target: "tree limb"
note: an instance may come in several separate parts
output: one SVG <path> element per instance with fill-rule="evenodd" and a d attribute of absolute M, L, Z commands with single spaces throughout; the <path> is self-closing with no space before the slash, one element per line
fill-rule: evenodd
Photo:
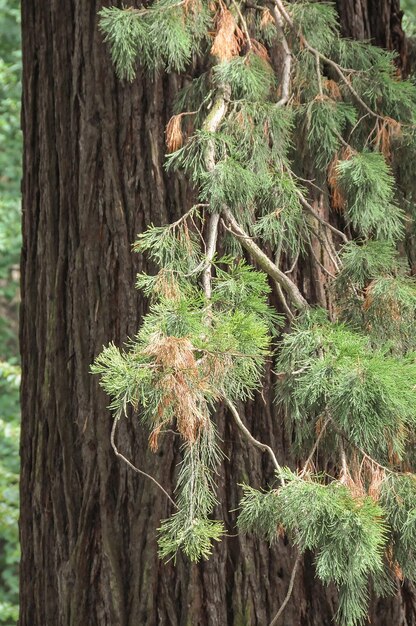
<path fill-rule="evenodd" d="M 295 307 L 299 309 L 305 309 L 309 307 L 308 303 L 299 290 L 295 283 L 271 261 L 261 249 L 243 229 L 238 223 L 231 211 L 227 207 L 223 207 L 222 212 L 225 219 L 229 224 L 232 234 L 240 241 L 242 245 L 252 256 L 257 262 L 259 266 L 281 286 L 286 291 Z"/>

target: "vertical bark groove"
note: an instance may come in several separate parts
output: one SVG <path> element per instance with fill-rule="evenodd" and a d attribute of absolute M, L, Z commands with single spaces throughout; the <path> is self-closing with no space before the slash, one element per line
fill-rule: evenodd
<path fill-rule="evenodd" d="M 20 626 L 262 626 L 270 621 L 286 594 L 295 553 L 283 539 L 272 548 L 248 536 L 229 537 L 215 547 L 211 561 L 192 566 L 180 556 L 176 565 L 161 563 L 157 557 L 156 530 L 161 519 L 170 513 L 170 504 L 152 483 L 132 472 L 114 456 L 110 443 L 111 419 L 105 405 L 109 402 L 88 370 L 95 356 L 110 339 L 120 344 L 135 333 L 146 304 L 133 288 L 136 272 L 145 270 L 147 261 L 131 253 L 131 242 L 149 224 L 176 219 L 189 204 L 189 193 L 183 185 L 166 176 L 162 166 L 165 149 L 162 132 L 179 79 L 139 76 L 131 86 L 117 82 L 97 27 L 97 13 L 102 4 L 95 0 L 41 1 L 23 0 L 24 90 L 22 119 L 24 134 L 23 226 L 21 335 L 23 378 L 22 389 L 22 464 L 20 529 L 22 546 Z M 247 446 L 228 415 L 220 410 L 217 421 L 227 458 L 220 469 L 218 494 L 223 506 L 215 515 L 223 517 L 231 535 L 235 533 L 235 512 L 240 494 L 236 483 L 246 480 L 257 487 L 272 479 L 273 469 L 265 455 Z M 307 556 L 299 569 L 292 599 L 285 612 L 284 624 L 310 626 L 330 625 L 336 601 L 333 589 L 324 590 L 314 578 L 312 557 Z M 172 491 L 178 458 L 178 443 L 169 438 L 155 456 L 147 451 L 147 438 L 135 416 L 120 423 L 117 443 L 126 456 Z M 289 461 L 289 441 L 274 405 L 270 370 L 266 375 L 264 397 L 246 406 L 244 418 L 256 437 L 270 444 L 284 463 Z M 405 586 L 386 602 L 374 602 L 371 621 L 374 626 L 415 626 L 413 593 Z M 367 18 L 376 13 L 373 2 L 342 2 L 343 24 L 361 23 L 363 36 L 390 37 L 395 1 L 382 1 L 383 24 L 376 28 Z M 299 278 L 315 293 L 313 276 Z"/>

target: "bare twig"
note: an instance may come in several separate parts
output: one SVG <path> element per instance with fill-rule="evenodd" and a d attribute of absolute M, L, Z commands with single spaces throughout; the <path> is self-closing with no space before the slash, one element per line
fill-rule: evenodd
<path fill-rule="evenodd" d="M 320 61 L 320 57 L 316 52 L 315 57 L 316 65 L 316 69 L 318 85 L 319 94 L 322 99 L 324 95 L 323 93 L 322 80 Z"/>
<path fill-rule="evenodd" d="M 328 417 L 327 418 L 322 427 L 319 434 L 309 455 L 307 459 L 299 476 L 302 477 L 306 472 L 308 467 L 312 460 L 314 455 L 318 448 L 321 439 L 325 432 L 328 425 L 332 418 Z"/>
<path fill-rule="evenodd" d="M 321 223 L 334 233 L 337 234 L 346 244 L 349 241 L 346 235 L 321 217 L 314 209 L 299 189 L 295 187 L 295 191 L 303 207 Z"/>
<path fill-rule="evenodd" d="M 232 3 L 236 10 L 240 19 L 244 34 L 245 34 L 250 51 L 253 47 L 246 20 L 245 19 L 236 1 L 232 0 Z"/>
<path fill-rule="evenodd" d="M 292 594 L 296 575 L 298 567 L 300 562 L 301 556 L 302 555 L 298 554 L 295 561 L 292 571 L 288 589 L 287 593 L 283 602 L 278 611 L 272 620 L 269 626 L 276 626 L 288 603 Z"/>
<path fill-rule="evenodd" d="M 117 413 L 113 422 L 110 439 L 112 448 L 113 448 L 115 455 L 125 462 L 133 471 L 150 479 L 166 496 L 174 507 L 177 508 L 177 506 L 172 498 L 168 493 L 162 486 L 154 477 L 133 465 L 124 455 L 119 452 L 117 447 L 115 443 L 115 435 L 117 424 L 120 419 L 121 415 Z"/>
<path fill-rule="evenodd" d="M 280 473 L 281 471 L 281 467 L 277 460 L 274 452 L 270 446 L 259 441 L 253 436 L 249 430 L 244 424 L 234 404 L 229 400 L 225 397 L 225 402 L 227 406 L 230 410 L 238 427 L 249 441 L 256 447 L 262 451 L 268 453 L 271 459 L 276 470 Z"/>
<path fill-rule="evenodd" d="M 276 280 L 275 284 L 278 295 L 281 303 L 289 319 L 292 320 L 295 318 L 294 314 L 293 314 L 288 305 L 281 286 Z"/>
<path fill-rule="evenodd" d="M 287 302 L 281 286 L 277 281 L 274 281 L 279 298 L 282 305 L 289 319 L 289 320 L 293 320 L 294 316 Z M 283 238 L 283 233 L 280 238 L 280 239 L 275 257 L 275 263 L 278 268 L 280 263 L 282 248 Z"/>
<path fill-rule="evenodd" d="M 285 274 L 292 274 L 297 264 L 300 254 L 300 248 L 298 248 L 294 259 L 291 266 L 288 270 L 285 271 Z"/>
<path fill-rule="evenodd" d="M 309 238 L 309 244 L 312 255 L 315 261 L 321 269 L 326 274 L 333 279 L 336 279 L 335 275 L 330 272 L 319 260 L 316 255 L 314 250 L 312 242 Z"/>
<path fill-rule="evenodd" d="M 207 239 L 205 265 L 202 277 L 202 283 L 204 292 L 207 299 L 211 298 L 212 291 L 211 284 L 211 268 L 216 249 L 218 230 L 218 226 L 220 217 L 220 213 L 211 213 L 209 221 Z"/>

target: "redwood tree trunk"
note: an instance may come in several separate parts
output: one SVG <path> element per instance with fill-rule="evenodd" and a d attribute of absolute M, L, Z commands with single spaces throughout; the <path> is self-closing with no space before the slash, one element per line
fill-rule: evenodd
<path fill-rule="evenodd" d="M 186 187 L 164 173 L 162 165 L 164 153 L 163 130 L 177 85 L 176 77 L 150 79 L 140 74 L 134 84 L 126 86 L 115 80 L 108 53 L 97 27 L 98 0 L 23 0 L 24 89 L 23 126 L 25 140 L 21 334 L 23 377 L 22 387 L 21 572 L 21 626 L 258 626 L 268 624 L 286 594 L 295 554 L 283 539 L 271 550 L 266 544 L 245 536 L 231 536 L 215 547 L 211 560 L 194 566 L 179 556 L 176 565 L 157 560 L 156 530 L 161 519 L 170 514 L 169 502 L 150 481 L 136 475 L 113 455 L 110 444 L 111 419 L 106 407 L 108 402 L 88 368 L 103 345 L 113 340 L 119 345 L 135 333 L 146 305 L 134 286 L 136 272 L 146 268 L 144 259 L 131 253 L 131 242 L 149 223 L 167 223 L 190 205 Z M 239 481 L 265 487 L 273 472 L 265 457 L 244 442 L 225 413 L 219 412 L 217 422 L 227 459 L 220 469 L 218 495 L 223 508 L 215 513 L 224 518 L 230 535 L 234 535 Z M 376 37 L 377 43 L 403 48 L 397 0 L 339 1 L 345 32 L 351 36 Z M 312 557 L 306 557 L 297 575 L 294 592 L 281 623 L 290 626 L 323 626 L 330 623 L 337 603 L 334 591 L 325 589 L 315 580 Z M 156 456 L 148 452 L 147 437 L 134 416 L 120 425 L 118 448 L 141 468 L 154 476 L 171 492 L 179 456 L 176 441 L 167 439 Z M 290 463 L 289 444 L 280 418 L 273 406 L 270 372 L 263 396 L 245 408 L 245 418 L 254 434 L 274 448 L 283 463 Z M 403 586 L 394 598 L 373 604 L 372 626 L 416 626 L 413 591 Z M 312 294 L 320 292 L 312 279 L 299 278 Z"/>

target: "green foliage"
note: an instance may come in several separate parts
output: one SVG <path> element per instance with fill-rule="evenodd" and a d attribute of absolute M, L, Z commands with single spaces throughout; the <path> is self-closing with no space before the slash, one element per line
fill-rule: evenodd
<path fill-rule="evenodd" d="M 236 211 L 242 207 L 248 207 L 252 204 L 258 188 L 258 179 L 255 173 L 250 169 L 246 169 L 235 160 L 228 158 L 226 160 L 218 161 L 213 170 L 205 174 L 203 184 L 201 190 L 201 198 L 206 201 L 209 200 L 213 211 L 220 211 L 223 205 L 227 205 Z"/>
<path fill-rule="evenodd" d="M 399 268 L 399 263 L 395 247 L 392 243 L 388 241 L 379 240 L 371 241 L 372 240 L 361 243 L 351 241 L 345 245 L 342 251 L 342 267 L 337 277 L 336 283 L 340 291 L 344 290 L 351 284 L 362 290 L 371 281 L 383 274 L 391 274 L 396 272 Z"/>
<path fill-rule="evenodd" d="M 340 429 L 350 441 L 374 455 L 386 459 L 392 451 L 401 458 L 404 452 L 404 441 L 407 429 L 414 427 L 414 405 L 416 401 L 416 392 L 413 382 L 416 375 L 416 365 L 414 357 L 393 357 L 380 350 L 373 350 L 367 336 L 349 330 L 346 326 L 326 321 L 322 312 L 318 311 L 299 320 L 290 333 L 284 336 L 276 365 L 278 371 L 284 373 L 277 386 L 277 398 L 286 408 L 292 419 L 298 421 L 300 443 L 323 413 L 330 415 L 334 425 Z"/>
<path fill-rule="evenodd" d="M 230 85 L 232 93 L 233 99 L 245 99 L 249 101 L 260 101 L 266 99 L 275 83 L 275 77 L 271 66 L 266 60 L 252 53 L 242 57 L 235 57 L 229 61 L 221 63 L 215 66 L 214 71 L 215 82 L 219 85 L 224 84 Z"/>
<path fill-rule="evenodd" d="M 365 617 L 369 598 L 368 585 L 370 577 L 383 580 L 384 576 L 383 555 L 387 540 L 386 526 L 382 518 L 383 510 L 369 497 L 357 497 L 344 485 L 336 481 L 324 484 L 310 478 L 303 480 L 289 470 L 284 470 L 283 475 L 285 483 L 279 490 L 265 493 L 245 487 L 238 523 L 243 532 L 253 532 L 270 540 L 276 538 L 278 527 L 282 527 L 291 534 L 300 551 L 313 550 L 316 554 L 316 571 L 319 578 L 325 583 L 335 582 L 340 592 L 338 616 L 340 624 L 347 626 L 357 626 Z"/>
<path fill-rule="evenodd" d="M 277 540 L 278 536 L 278 531 L 281 517 L 280 502 L 276 491 L 261 492 L 247 485 L 242 485 L 243 492 L 243 496 L 240 502 L 240 511 L 238 519 L 238 526 L 241 531 L 247 533 L 254 532 L 259 538 L 264 539 L 271 544 Z"/>
<path fill-rule="evenodd" d="M 335 284 L 339 300 L 341 317 L 370 335 L 373 343 L 377 345 L 389 345 L 392 351 L 403 354 L 416 348 L 414 332 L 414 326 L 416 310 L 416 285 L 413 277 L 408 276 L 406 264 L 399 257 L 393 245 L 384 241 L 368 241 L 360 245 L 350 241 L 343 249 L 342 256 L 343 266 L 336 279 Z"/>
<path fill-rule="evenodd" d="M 0 361 L 0 506 L 0 623 L 9 626 L 16 623 L 18 611 L 18 567 L 20 555 L 18 537 L 19 497 L 19 436 L 20 432 L 18 420 L 19 412 L 19 404 L 18 397 L 20 378 L 19 368 Z"/>
<path fill-rule="evenodd" d="M 404 576 L 413 581 L 416 579 L 416 478 L 413 474 L 390 474 L 382 484 L 380 501 L 386 512 L 386 520 L 392 536 L 393 559 L 401 569 Z"/>
<path fill-rule="evenodd" d="M 206 38 L 211 18 L 206 3 L 197 0 L 189 4 L 187 10 L 184 3 L 173 0 L 160 0 L 147 9 L 142 9 L 107 7 L 100 11 L 100 27 L 110 47 L 112 59 L 118 76 L 129 81 L 134 80 L 139 62 L 151 70 L 163 67 L 168 71 L 182 71 L 190 61 L 193 53 L 198 52 L 202 40 Z"/>
<path fill-rule="evenodd" d="M 134 80 L 137 67 L 137 58 L 142 50 L 142 40 L 148 36 L 148 25 L 132 10 L 122 10 L 115 7 L 109 7 L 101 9 L 100 16 L 100 27 L 106 35 L 105 41 L 110 42 L 112 58 L 117 74 L 120 78 L 124 78 L 131 81 Z"/>
<path fill-rule="evenodd" d="M 394 179 L 384 159 L 382 154 L 373 152 L 363 152 L 352 156 L 350 159 L 338 162 L 337 169 L 339 177 L 339 182 L 347 197 L 348 203 L 348 216 L 354 228 L 361 235 L 368 237 L 373 235 L 377 238 L 387 240 L 395 240 L 403 234 L 403 212 L 394 204 Z"/>
<path fill-rule="evenodd" d="M 314 157 L 318 168 L 326 168 L 334 157 L 340 147 L 342 135 L 347 125 L 353 126 L 356 121 L 356 110 L 349 104 L 335 101 L 325 97 L 318 97 L 304 107 L 304 123 L 306 127 L 307 138 L 311 153 Z"/>
<path fill-rule="evenodd" d="M 223 524 L 208 518 L 217 502 L 214 495 L 215 487 L 212 475 L 221 458 L 221 453 L 217 446 L 212 425 L 205 429 L 197 442 L 186 447 L 183 460 L 181 464 L 177 485 L 178 499 L 178 512 L 162 522 L 159 541 L 159 553 L 162 558 L 175 557 L 181 548 L 191 561 L 198 561 L 202 558 L 208 558 L 211 553 L 213 540 L 218 541 L 224 533 Z"/>
<path fill-rule="evenodd" d="M 292 17 L 298 28 L 300 28 L 312 46 L 324 53 L 328 52 L 336 39 L 339 37 L 339 31 L 338 16 L 335 8 L 332 3 L 322 2 L 296 2 L 292 8 Z"/>

